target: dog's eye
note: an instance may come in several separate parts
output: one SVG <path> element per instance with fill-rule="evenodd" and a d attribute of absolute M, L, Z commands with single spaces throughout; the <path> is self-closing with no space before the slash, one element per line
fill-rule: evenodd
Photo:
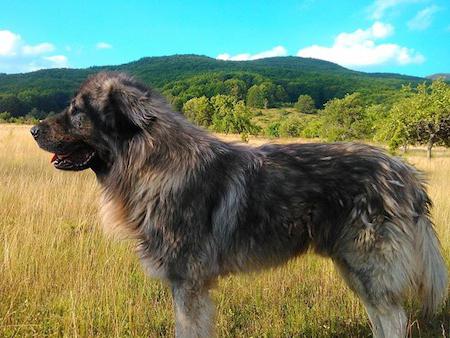
<path fill-rule="evenodd" d="M 81 128 L 83 125 L 83 119 L 84 121 L 83 114 L 79 111 L 75 111 L 77 112 L 72 112 L 71 116 L 70 118 L 72 123 L 75 128 Z"/>

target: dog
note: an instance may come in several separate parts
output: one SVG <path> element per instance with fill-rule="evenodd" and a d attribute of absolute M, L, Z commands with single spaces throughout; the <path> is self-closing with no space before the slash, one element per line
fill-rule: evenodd
<path fill-rule="evenodd" d="M 411 166 L 375 147 L 356 143 L 266 145 L 254 147 L 224 142 L 188 122 L 183 115 L 172 110 L 159 94 L 125 74 L 101 72 L 86 80 L 65 110 L 32 127 L 31 133 L 41 148 L 54 154 L 52 161 L 56 169 L 76 171 L 90 168 L 94 171 L 102 188 L 101 206 L 102 224 L 107 231 L 117 232 L 136 240 L 136 249 L 146 273 L 166 281 L 172 290 L 176 320 L 175 337 L 214 337 L 214 308 L 209 293 L 218 277 L 234 273 L 254 271 L 279 265 L 310 250 L 331 259 L 348 285 L 359 297 L 367 311 L 374 336 L 389 338 L 406 336 L 407 319 L 402 303 L 406 294 L 411 290 L 421 298 L 424 311 L 429 314 L 437 310 L 447 296 L 447 271 L 436 234 L 429 215 L 431 205 L 422 175 Z"/>

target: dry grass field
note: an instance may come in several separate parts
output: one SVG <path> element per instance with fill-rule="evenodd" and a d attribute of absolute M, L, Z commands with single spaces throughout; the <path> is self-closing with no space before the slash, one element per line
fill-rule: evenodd
<path fill-rule="evenodd" d="M 97 207 L 98 189 L 93 172 L 68 173 L 55 170 L 49 162 L 51 155 L 38 149 L 28 132 L 28 126 L 0 125 L 0 337 L 164 337 L 173 335 L 172 304 L 168 288 L 160 282 L 145 277 L 133 252 L 133 243 L 113 241 L 104 237 L 98 224 Z M 217 333 L 221 337 L 371 337 L 368 320 L 361 305 L 337 275 L 330 261 L 311 255 L 307 255 L 281 268 L 259 274 L 223 278 L 213 295 L 217 305 Z M 450 157 L 448 151 L 441 150 L 437 157 L 428 162 L 423 151 L 413 151 L 406 159 L 426 172 L 429 178 L 429 191 L 435 203 L 433 215 L 445 252 L 447 264 L 450 264 Z M 408 303 L 411 324 L 408 333 L 413 337 L 449 337 L 450 307 L 448 303 L 442 312 L 430 322 L 418 318 L 417 306 Z"/>

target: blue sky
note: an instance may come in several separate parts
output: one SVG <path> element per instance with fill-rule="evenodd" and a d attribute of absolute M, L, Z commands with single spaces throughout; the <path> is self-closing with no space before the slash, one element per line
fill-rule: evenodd
<path fill-rule="evenodd" d="M 450 0 L 383 0 L 349 1 L 336 0 L 256 1 L 169 1 L 51 1 L 10 1 L 0 0 L 0 72 L 13 73 L 53 67 L 70 67 L 81 68 L 90 66 L 126 63 L 147 56 L 193 53 L 231 60 L 246 60 L 269 56 L 286 55 L 295 55 L 325 59 L 338 63 L 348 68 L 372 72 L 392 72 L 423 76 L 439 72 L 450 72 Z"/>

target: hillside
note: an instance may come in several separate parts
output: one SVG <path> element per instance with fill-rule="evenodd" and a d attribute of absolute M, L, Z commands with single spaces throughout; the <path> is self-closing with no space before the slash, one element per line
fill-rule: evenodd
<path fill-rule="evenodd" d="M 437 74 L 433 74 L 426 77 L 428 79 L 435 80 L 439 78 L 444 78 L 444 80 L 449 81 L 450 81 L 450 73 L 435 73 Z"/>
<path fill-rule="evenodd" d="M 60 110 L 82 81 L 92 73 L 104 70 L 128 72 L 149 85 L 156 87 L 166 95 L 178 109 L 190 98 L 203 95 L 208 96 L 233 93 L 234 87 L 239 88 L 240 93 L 235 95 L 244 100 L 250 86 L 266 83 L 274 86 L 279 95 L 273 99 L 273 105 L 294 103 L 300 94 L 312 95 L 318 108 L 331 98 L 343 96 L 347 93 L 359 91 L 371 102 L 381 102 L 389 98 L 392 90 L 397 89 L 404 84 L 410 83 L 414 85 L 426 79 L 396 74 L 368 73 L 352 71 L 331 62 L 301 57 L 279 57 L 248 61 L 225 61 L 198 55 L 175 55 L 160 57 L 148 57 L 122 65 L 95 67 L 84 69 L 51 69 L 22 74 L 0 74 L 0 112 L 9 111 L 15 116 L 27 114 L 33 107 L 45 112 Z"/>

